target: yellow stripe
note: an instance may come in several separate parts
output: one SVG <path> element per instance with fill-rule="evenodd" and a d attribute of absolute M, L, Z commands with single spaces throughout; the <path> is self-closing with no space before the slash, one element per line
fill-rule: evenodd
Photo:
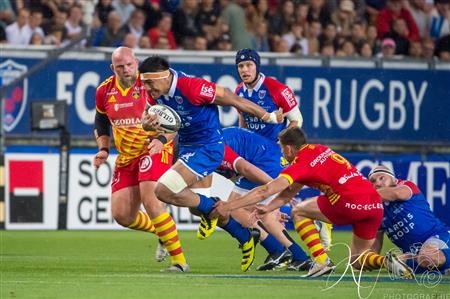
<path fill-rule="evenodd" d="M 294 223 L 295 229 L 297 230 L 299 226 L 303 225 L 305 222 L 311 221 L 312 220 L 308 218 L 304 218 L 304 219 L 298 222 Z"/>
<path fill-rule="evenodd" d="M 181 246 L 179 241 L 178 241 L 174 243 L 169 245 L 167 244 L 165 244 L 165 246 L 168 251 L 172 251 L 180 247 Z"/>
<path fill-rule="evenodd" d="M 126 96 L 131 87 L 129 87 L 125 89 L 122 88 L 122 87 L 118 81 L 116 80 L 115 84 L 119 91 L 121 92 L 122 96 Z"/>
<path fill-rule="evenodd" d="M 139 222 L 141 222 L 142 215 L 139 212 L 134 222 L 128 226 L 128 228 L 135 229 L 135 228 Z"/>
<path fill-rule="evenodd" d="M 5 204 L 2 200 L 2 202 L 0 202 L 0 223 L 6 222 L 5 221 Z"/>
<path fill-rule="evenodd" d="M 300 236 L 301 236 L 310 231 L 316 229 L 314 224 L 310 224 L 312 225 L 309 225 L 304 228 L 299 232 Z"/>
<path fill-rule="evenodd" d="M 162 241 L 164 242 L 176 236 L 177 234 L 177 230 L 175 230 L 170 233 L 163 236 L 159 236 L 161 240 Z"/>
<path fill-rule="evenodd" d="M 313 253 L 317 251 L 319 251 L 323 249 L 323 247 L 321 243 L 320 243 L 318 244 L 317 244 L 313 246 L 310 248 L 310 252 Z M 318 257 L 317 255 L 316 259 Z"/>
<path fill-rule="evenodd" d="M 376 267 L 377 265 L 376 266 L 375 261 L 378 256 L 376 254 L 372 254 L 369 258 L 368 260 L 369 264 L 369 265 L 374 266 Z"/>
<path fill-rule="evenodd" d="M 295 182 L 294 181 L 291 176 L 285 173 L 281 173 L 280 175 L 279 173 L 279 177 L 283 177 L 287 179 L 290 185 L 291 185 Z"/>
<path fill-rule="evenodd" d="M 303 242 L 305 243 L 305 245 L 312 241 L 313 240 L 320 238 L 319 235 L 320 234 L 315 233 L 313 234 L 312 235 L 307 237 Z"/>
<path fill-rule="evenodd" d="M 107 113 L 101 110 L 96 106 L 96 111 L 102 114 L 106 114 Z"/>
<path fill-rule="evenodd" d="M 168 217 L 170 217 L 170 214 L 167 212 L 165 212 L 160 215 L 152 219 L 152 222 L 155 224 L 157 224 L 163 221 Z"/>

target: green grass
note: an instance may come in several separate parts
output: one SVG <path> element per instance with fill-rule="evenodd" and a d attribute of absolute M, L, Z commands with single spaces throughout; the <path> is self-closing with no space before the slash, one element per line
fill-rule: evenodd
<path fill-rule="evenodd" d="M 165 274 L 158 272 L 162 268 L 168 266 L 168 262 L 158 263 L 153 260 L 156 238 L 139 232 L 121 231 L 0 231 L 1 254 L 0 269 L 0 298 L 145 298 L 271 298 L 275 299 L 282 298 L 358 298 L 358 292 L 349 272 L 340 283 L 330 290 L 324 291 L 326 279 L 304 279 L 299 276 L 304 273 L 279 272 L 267 272 L 261 273 L 253 270 L 243 274 L 240 270 L 240 251 L 230 237 L 223 232 L 216 232 L 210 239 L 203 241 L 196 240 L 194 232 L 180 232 L 181 238 L 191 271 L 184 274 Z M 374 284 L 375 273 L 364 273 L 364 286 L 374 286 L 374 290 L 370 298 L 441 298 L 450 299 L 450 282 L 447 277 L 435 287 L 429 288 L 416 282 L 392 281 L 383 272 L 381 280 Z M 338 246 L 332 250 L 331 257 L 335 262 L 345 259 L 345 252 L 343 246 Z M 335 242 L 348 242 L 351 234 L 337 231 L 334 235 Z M 258 247 L 255 265 L 260 264 L 265 257 L 263 247 Z M 361 293 L 365 298 L 369 293 L 369 289 L 361 289 Z M 339 277 L 335 275 L 329 280 L 336 281 Z M 343 273 L 343 267 L 339 267 L 338 275 Z"/>

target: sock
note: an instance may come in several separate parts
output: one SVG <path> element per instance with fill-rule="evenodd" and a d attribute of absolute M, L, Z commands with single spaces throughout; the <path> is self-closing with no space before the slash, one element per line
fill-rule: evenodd
<path fill-rule="evenodd" d="M 139 211 L 135 220 L 132 224 L 127 227 L 134 230 L 147 231 L 145 232 L 155 233 L 155 228 L 148 214 L 140 210 Z"/>
<path fill-rule="evenodd" d="M 311 255 L 318 263 L 325 264 L 328 257 L 320 241 L 320 237 L 312 219 L 305 218 L 300 221 L 295 223 L 295 228 L 297 232 L 308 248 Z"/>
<path fill-rule="evenodd" d="M 198 194 L 200 198 L 200 202 L 198 206 L 195 208 L 204 214 L 206 215 L 208 214 L 213 210 L 213 206 L 216 202 L 216 201 L 209 197 L 202 195 L 203 194 Z"/>
<path fill-rule="evenodd" d="M 304 261 L 308 259 L 308 257 L 306 254 L 298 244 L 294 242 L 288 247 L 289 251 L 293 254 L 293 260 L 295 260 Z"/>
<path fill-rule="evenodd" d="M 230 216 L 228 223 L 225 225 L 221 227 L 226 231 L 232 236 L 239 241 L 240 244 L 242 245 L 248 241 L 250 240 L 251 236 L 250 231 L 246 228 L 243 227 L 243 226 Z"/>
<path fill-rule="evenodd" d="M 272 234 L 269 233 L 267 237 L 263 240 L 261 240 L 260 244 L 263 246 L 270 255 L 275 254 L 282 253 L 285 249 L 283 245 L 276 239 L 274 238 Z"/>
<path fill-rule="evenodd" d="M 361 265 L 363 269 L 372 270 L 381 269 L 379 268 L 383 267 L 384 261 L 384 256 L 382 256 L 372 251 L 367 251 L 362 254 L 361 255 L 358 260 L 359 264 Z"/>
<path fill-rule="evenodd" d="M 169 252 L 172 264 L 176 264 L 185 265 L 186 261 L 181 244 L 179 240 L 178 234 L 175 223 L 172 218 L 168 212 L 165 212 L 160 215 L 152 219 L 155 227 L 156 233 L 161 241 L 162 241 L 163 245 Z"/>

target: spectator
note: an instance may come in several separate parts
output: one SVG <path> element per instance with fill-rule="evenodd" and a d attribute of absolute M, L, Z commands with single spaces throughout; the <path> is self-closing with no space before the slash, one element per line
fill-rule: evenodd
<path fill-rule="evenodd" d="M 138 47 L 141 49 L 151 49 L 151 43 L 149 37 L 146 35 L 142 36 L 141 36 L 138 43 Z"/>
<path fill-rule="evenodd" d="M 367 27 L 366 34 L 366 41 L 371 45 L 372 49 L 373 52 L 375 53 L 379 52 L 379 42 L 377 39 L 377 30 L 375 25 L 370 25 Z"/>
<path fill-rule="evenodd" d="M 280 7 L 278 13 L 269 18 L 269 31 L 271 34 L 282 35 L 288 32 L 291 25 L 295 21 L 294 10 L 294 3 L 290 0 L 286 0 Z"/>
<path fill-rule="evenodd" d="M 139 9 L 144 12 L 145 16 L 145 20 L 144 29 L 146 33 L 150 28 L 152 28 L 156 27 L 158 23 L 161 18 L 162 14 L 159 3 L 159 0 L 133 0 L 133 3 L 136 9 Z"/>
<path fill-rule="evenodd" d="M 383 58 L 389 58 L 387 59 L 393 58 L 395 57 L 395 53 L 396 45 L 394 40 L 389 38 L 385 38 L 382 42 L 381 47 L 381 51 L 382 52 L 378 53 L 378 57 Z"/>
<path fill-rule="evenodd" d="M 177 47 L 176 41 L 173 32 L 171 31 L 172 27 L 172 16 L 167 13 L 163 13 L 157 27 L 149 29 L 148 34 L 152 47 L 160 49 L 166 49 L 166 41 L 167 39 L 168 49 L 176 49 Z M 160 37 L 163 37 L 160 42 Z M 159 47 L 158 45 L 159 42 Z"/>
<path fill-rule="evenodd" d="M 371 25 L 376 24 L 378 17 L 380 11 L 385 8 L 387 0 L 365 0 L 366 4 L 366 8 L 367 22 Z"/>
<path fill-rule="evenodd" d="M 331 43 L 336 50 L 337 46 L 337 33 L 336 26 L 335 24 L 331 22 L 332 23 L 327 24 L 324 31 L 320 34 L 318 38 L 319 42 L 319 48 L 322 49 L 323 45 L 326 44 Z M 334 49 L 333 52 L 334 54 Z"/>
<path fill-rule="evenodd" d="M 450 34 L 450 0 L 435 0 L 436 11 L 431 17 L 427 27 L 428 29 L 429 36 L 435 39 L 439 39 L 439 38 L 444 36 Z"/>
<path fill-rule="evenodd" d="M 122 42 L 125 36 L 125 31 L 122 27 L 121 17 L 119 13 L 115 11 L 111 11 L 108 16 L 107 24 L 101 27 L 96 33 L 94 37 L 93 46 L 110 47 L 117 47 L 122 45 Z"/>
<path fill-rule="evenodd" d="M 435 43 L 433 39 L 429 38 L 425 38 L 422 42 L 422 46 L 423 56 L 425 59 L 431 60 L 435 58 L 434 56 L 435 54 Z"/>
<path fill-rule="evenodd" d="M 300 45 L 302 50 L 302 54 L 307 55 L 308 53 L 308 40 L 304 37 L 303 32 L 303 27 L 299 24 L 295 23 L 291 24 L 291 30 L 287 33 L 282 36 L 282 40 L 283 39 L 287 42 L 289 50 L 293 48 L 292 47 L 296 44 Z"/>
<path fill-rule="evenodd" d="M 335 55 L 335 48 L 332 42 L 328 41 L 325 41 L 322 46 L 320 51 L 320 55 L 326 57 L 331 57 Z"/>
<path fill-rule="evenodd" d="M 0 44 L 5 44 L 7 43 L 7 39 L 5 30 L 5 26 L 2 25 L 4 24 L 0 24 Z"/>
<path fill-rule="evenodd" d="M 143 11 L 139 9 L 135 9 L 132 13 L 127 23 L 124 25 L 123 30 L 127 33 L 131 33 L 135 35 L 136 39 L 136 44 L 140 37 L 145 34 L 144 28 L 145 20 L 145 15 Z"/>
<path fill-rule="evenodd" d="M 68 17 L 65 23 L 65 27 L 67 35 L 66 36 L 68 42 L 73 41 L 79 38 L 84 30 L 85 26 L 82 22 L 82 11 L 80 6 L 79 5 L 75 5 L 70 8 L 70 9 Z M 86 41 L 81 42 L 84 44 L 85 42 Z"/>
<path fill-rule="evenodd" d="M 196 25 L 198 31 L 207 37 L 208 41 L 212 41 L 216 39 L 219 35 L 218 21 L 220 14 L 219 6 L 215 5 L 215 0 L 203 0 L 200 8 L 197 14 L 196 19 Z"/>
<path fill-rule="evenodd" d="M 299 56 L 303 56 L 304 54 L 302 46 L 299 44 L 298 43 L 294 44 L 290 49 L 289 52 Z"/>
<path fill-rule="evenodd" d="M 62 10 L 55 14 L 52 19 L 44 23 L 42 27 L 46 36 L 55 26 L 63 27 L 64 29 L 64 33 L 66 33 L 65 24 L 68 18 L 68 11 L 64 11 Z"/>
<path fill-rule="evenodd" d="M 121 26 L 123 26 L 129 19 L 132 13 L 135 9 L 135 7 L 131 2 L 131 0 L 113 0 L 112 5 L 115 11 L 119 14 L 121 21 Z"/>
<path fill-rule="evenodd" d="M 420 41 L 412 41 L 409 46 L 409 48 L 408 53 L 409 57 L 418 59 L 423 57 L 422 45 Z"/>
<path fill-rule="evenodd" d="M 244 48 L 251 48 L 250 34 L 245 28 L 246 22 L 245 17 L 245 13 L 242 7 L 229 0 L 221 0 L 219 1 L 222 12 L 220 16 L 220 20 L 227 25 L 229 29 L 233 47 L 234 50 L 238 50 Z"/>
<path fill-rule="evenodd" d="M 29 26 L 31 29 L 33 33 L 37 33 L 41 35 L 43 41 L 43 39 L 45 35 L 43 30 L 41 26 L 43 21 L 43 15 L 41 11 L 39 10 L 33 10 L 30 15 L 29 22 Z"/>
<path fill-rule="evenodd" d="M 419 32 L 416 24 L 410 12 L 406 9 L 402 7 L 402 0 L 388 0 L 386 7 L 382 10 L 380 12 L 377 19 L 377 24 L 378 38 L 382 39 L 392 30 L 391 26 L 394 19 L 404 19 L 407 25 L 409 32 L 408 40 L 419 40 Z"/>
<path fill-rule="evenodd" d="M 4 1 L 0 1 L 0 22 L 2 22 L 5 24 L 12 24 L 15 18 L 15 13 L 10 1 L 8 0 L 2 0 Z M 3 29 L 3 33 L 5 33 L 4 30 Z M 5 34 L 5 38 L 6 38 L 6 34 Z"/>
<path fill-rule="evenodd" d="M 222 34 L 217 41 L 215 49 L 217 50 L 224 51 L 231 51 L 232 49 L 231 37 L 227 34 L 225 33 L 226 34 Z"/>
<path fill-rule="evenodd" d="M 357 53 L 354 45 L 350 39 L 346 39 L 342 45 L 341 45 L 340 49 L 345 55 L 345 57 L 355 57 Z"/>
<path fill-rule="evenodd" d="M 37 32 L 33 32 L 33 33 L 30 40 L 30 45 L 43 45 L 44 38 L 41 34 Z"/>
<path fill-rule="evenodd" d="M 176 43 L 182 47 L 191 49 L 195 39 L 199 32 L 196 22 L 197 15 L 198 11 L 198 0 L 183 0 L 182 5 L 177 8 L 173 16 L 173 32 L 175 37 Z"/>
<path fill-rule="evenodd" d="M 57 47 L 61 45 L 64 36 L 65 30 L 65 29 L 63 25 L 53 25 L 53 26 L 45 37 L 44 40 L 44 44 L 49 45 L 53 45 Z"/>
<path fill-rule="evenodd" d="M 12 45 L 28 45 L 30 41 L 33 32 L 29 25 L 29 21 L 30 13 L 27 9 L 20 9 L 18 12 L 16 22 L 13 23 L 6 27 L 5 31 L 8 43 Z"/>
<path fill-rule="evenodd" d="M 322 27 L 324 27 L 329 23 L 331 22 L 331 17 L 330 13 L 325 5 L 325 1 L 323 0 L 311 0 L 310 5 L 308 10 L 307 19 L 310 24 L 313 21 L 318 21 L 321 23 Z"/>
<path fill-rule="evenodd" d="M 278 38 L 275 42 L 274 47 L 274 52 L 279 53 L 287 53 L 291 50 L 290 49 L 286 40 L 282 38 Z"/>
<path fill-rule="evenodd" d="M 308 22 L 307 18 L 308 16 L 308 11 L 309 7 L 308 5 L 304 3 L 301 3 L 296 6 L 294 14 L 295 22 L 301 25 L 305 28 L 307 26 Z"/>
<path fill-rule="evenodd" d="M 424 37 L 428 35 L 427 28 L 428 24 L 430 21 L 431 16 L 430 15 L 430 11 L 427 10 L 427 6 L 426 1 L 428 0 L 412 0 L 408 2 L 410 5 L 409 10 L 418 28 L 420 37 Z"/>
<path fill-rule="evenodd" d="M 113 0 L 99 0 L 95 8 L 95 13 L 101 22 L 102 25 L 106 25 L 108 16 L 110 12 L 114 10 L 112 3 Z"/>
<path fill-rule="evenodd" d="M 343 0 L 340 2 L 339 9 L 335 12 L 334 12 L 331 19 L 335 23 L 337 28 L 337 32 L 341 35 L 347 37 L 351 37 L 351 31 L 355 18 L 354 3 L 349 0 Z"/>
<path fill-rule="evenodd" d="M 408 41 L 409 31 L 407 25 L 404 19 L 398 18 L 400 19 L 395 19 L 393 20 L 392 31 L 384 36 L 387 38 L 390 38 L 394 40 L 396 45 L 396 54 L 401 55 L 408 55 L 409 45 L 409 39 Z"/>
<path fill-rule="evenodd" d="M 438 40 L 436 44 L 436 53 L 438 57 L 441 61 L 450 62 L 450 35 L 446 35 Z"/>
<path fill-rule="evenodd" d="M 322 29 L 321 24 L 319 21 L 312 21 L 309 25 L 307 32 L 308 46 L 308 54 L 311 55 L 315 55 L 319 53 L 319 41 L 318 39 L 321 34 Z"/>
<path fill-rule="evenodd" d="M 359 55 L 363 58 L 372 58 L 373 54 L 373 50 L 371 45 L 367 42 L 363 42 L 359 50 Z"/>
<path fill-rule="evenodd" d="M 74 5 L 74 3 L 70 3 L 70 1 L 68 1 L 68 5 L 63 5 L 62 1 L 58 0 L 48 0 L 42 1 L 28 0 L 30 1 L 26 1 L 29 7 L 30 11 L 36 10 L 40 10 L 43 14 L 43 18 L 47 20 L 52 19 L 56 14 L 62 10 L 64 10 L 68 11 L 70 7 Z M 24 3 L 25 1 L 15 1 L 17 6 L 20 2 Z"/>
<path fill-rule="evenodd" d="M 129 32 L 125 34 L 123 41 L 122 46 L 127 47 L 133 49 L 137 49 L 138 47 L 138 39 L 136 35 L 130 32 Z"/>
<path fill-rule="evenodd" d="M 259 52 L 266 52 L 270 51 L 269 43 L 268 38 L 268 26 L 267 21 L 262 20 L 259 25 L 254 28 L 253 33 L 251 37 L 251 43 L 252 47 L 251 48 Z"/>
<path fill-rule="evenodd" d="M 362 22 L 356 22 L 352 25 L 351 30 L 351 40 L 355 46 L 357 48 L 361 48 L 362 44 L 367 40 L 365 26 Z"/>
<path fill-rule="evenodd" d="M 208 49 L 208 42 L 205 36 L 199 35 L 195 37 L 194 41 L 194 45 L 193 50 L 198 51 L 207 51 Z"/>

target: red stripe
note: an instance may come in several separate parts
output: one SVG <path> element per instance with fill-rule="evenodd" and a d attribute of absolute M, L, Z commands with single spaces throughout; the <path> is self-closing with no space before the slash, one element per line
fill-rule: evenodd
<path fill-rule="evenodd" d="M 312 225 L 314 224 L 313 221 L 310 221 L 306 222 L 302 224 L 297 228 L 297 232 L 299 232 L 304 228 L 307 226 L 312 224 Z"/>
<path fill-rule="evenodd" d="M 322 249 L 324 248 L 320 249 L 312 253 L 314 257 L 320 256 L 321 254 L 325 253 L 324 249 Z"/>
<path fill-rule="evenodd" d="M 139 226 L 138 228 L 142 228 L 143 229 L 147 226 L 149 218 L 148 215 L 144 214 L 146 213 L 140 212 L 142 216 L 142 217 L 144 220 L 142 226 L 143 227 Z"/>
<path fill-rule="evenodd" d="M 172 220 L 172 218 L 169 214 L 168 217 L 162 221 L 158 223 L 155 223 L 154 221 L 154 226 L 157 227 L 163 226 L 164 225 L 168 223 Z"/>
<path fill-rule="evenodd" d="M 175 256 L 183 253 L 182 247 L 181 246 L 179 247 L 178 248 L 171 251 L 169 251 L 170 256 Z"/>
<path fill-rule="evenodd" d="M 170 243 L 168 244 L 172 244 L 180 240 L 179 239 L 178 235 L 177 234 L 176 236 L 164 242 L 165 244 Z"/>
<path fill-rule="evenodd" d="M 308 248 L 310 248 L 316 245 L 321 243 L 320 239 L 315 239 L 311 241 L 307 244 L 306 244 Z"/>
<path fill-rule="evenodd" d="M 318 234 L 317 230 L 313 229 L 307 232 L 302 235 L 301 234 L 301 239 L 304 240 L 310 236 L 314 234 Z"/>
<path fill-rule="evenodd" d="M 174 231 L 175 229 L 176 231 L 176 227 L 177 226 L 173 225 L 172 226 L 165 230 L 158 233 L 158 236 L 161 237 L 162 237 Z"/>

